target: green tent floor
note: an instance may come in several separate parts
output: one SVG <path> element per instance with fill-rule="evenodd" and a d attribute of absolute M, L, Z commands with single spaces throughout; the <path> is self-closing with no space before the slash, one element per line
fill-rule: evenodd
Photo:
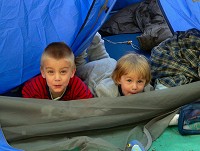
<path fill-rule="evenodd" d="M 151 147 L 148 151 L 200 151 L 200 144 L 199 146 L 200 139 L 200 135 L 190 135 L 184 136 L 179 133 L 178 128 L 177 126 L 172 126 L 170 127 L 169 127 L 163 132 L 161 136 L 154 141 Z M 99 137 L 123 149 L 122 147 L 125 145 L 126 138 L 131 129 L 127 128 L 129 129 L 122 129 L 118 131 L 116 130 L 113 132 L 108 132 L 107 134 L 103 133 L 102 135 L 97 133 L 94 135 L 97 137 Z"/>
<path fill-rule="evenodd" d="M 172 150 L 173 151 L 200 151 L 200 144 L 199 146 L 200 139 L 200 135 L 192 135 L 182 136 L 179 132 L 177 126 L 172 126 L 174 127 L 168 127 L 164 132 L 158 139 L 154 141 L 152 147 L 148 150 L 151 151 L 168 151 Z"/>

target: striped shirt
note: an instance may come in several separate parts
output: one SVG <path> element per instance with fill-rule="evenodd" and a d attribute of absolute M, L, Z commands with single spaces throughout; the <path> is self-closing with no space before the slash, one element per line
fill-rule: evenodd
<path fill-rule="evenodd" d="M 50 92 L 45 79 L 40 75 L 39 75 L 35 77 L 26 82 L 22 90 L 22 96 L 25 98 L 30 98 L 47 99 L 51 99 L 51 97 Z M 85 99 L 92 98 L 93 96 L 90 90 L 87 86 L 79 77 L 75 76 L 72 78 L 71 78 L 65 92 L 61 98 L 59 100 L 65 101 L 81 99 Z"/>

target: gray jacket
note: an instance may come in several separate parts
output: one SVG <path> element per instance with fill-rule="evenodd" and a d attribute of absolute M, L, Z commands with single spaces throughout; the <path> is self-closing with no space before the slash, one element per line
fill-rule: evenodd
<path fill-rule="evenodd" d="M 105 78 L 107 79 L 103 79 L 97 86 L 96 84 L 95 91 L 97 96 L 100 97 L 116 97 L 121 96 L 119 92 L 118 87 L 111 78 Z M 145 87 L 144 92 L 146 92 L 154 90 L 152 86 L 149 84 Z"/>

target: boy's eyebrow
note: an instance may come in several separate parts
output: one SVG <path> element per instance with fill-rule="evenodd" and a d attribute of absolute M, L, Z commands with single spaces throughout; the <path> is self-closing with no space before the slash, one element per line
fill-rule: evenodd
<path fill-rule="evenodd" d="M 45 69 L 54 69 L 51 67 L 45 67 Z"/>
<path fill-rule="evenodd" d="M 51 67 L 45 67 L 45 69 L 54 69 Z M 68 69 L 71 67 L 64 67 L 60 69 L 66 69 L 64 68 Z"/>
<path fill-rule="evenodd" d="M 64 68 L 68 69 L 71 67 L 64 67 L 60 69 L 66 69 Z"/>

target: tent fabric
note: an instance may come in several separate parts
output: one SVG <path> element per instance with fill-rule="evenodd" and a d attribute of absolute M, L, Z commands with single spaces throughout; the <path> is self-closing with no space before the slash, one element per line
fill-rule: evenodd
<path fill-rule="evenodd" d="M 103 37 L 105 45 L 105 47 L 111 58 L 113 58 L 117 60 L 127 53 L 128 52 L 135 52 L 139 54 L 145 55 L 148 58 L 150 58 L 150 52 L 146 51 L 142 51 L 138 46 L 139 46 L 139 44 L 136 38 L 136 37 L 140 35 L 142 33 L 139 33 L 135 34 L 122 34 L 109 36 Z M 132 41 L 132 45 L 128 44 L 127 45 L 127 40 L 128 41 Z M 123 42 L 126 42 L 126 43 L 121 43 Z M 116 51 L 113 51 L 114 50 Z"/>
<path fill-rule="evenodd" d="M 165 15 L 166 20 L 168 20 L 168 24 L 171 28 L 172 33 L 176 32 L 177 31 L 185 31 L 194 28 L 200 30 L 200 16 L 199 18 L 200 10 L 200 2 L 197 0 L 172 0 L 158 0 L 159 4 L 160 7 Z M 175 14 L 177 15 L 174 15 Z"/>
<path fill-rule="evenodd" d="M 21 84 L 39 73 L 40 56 L 46 45 L 54 41 L 64 41 L 70 46 L 71 46 L 76 56 L 88 47 L 93 37 L 100 27 L 111 10 L 116 0 L 81 0 L 77 1 L 71 0 L 42 0 L 44 1 L 38 0 L 31 1 L 31 0 L 23 1 L 21 0 L 8 2 L 4 0 L 0 2 L 1 6 L 0 19 L 0 27 L 1 31 L 0 38 L 1 42 L 0 49 L 0 57 L 1 55 L 0 64 L 0 84 L 1 82 L 0 93 L 1 94 Z"/>
<path fill-rule="evenodd" d="M 112 10 L 112 12 L 117 11 L 126 7 L 134 3 L 142 2 L 144 0 L 122 0 L 124 1 L 120 0 L 117 0 Z"/>
<path fill-rule="evenodd" d="M 2 129 L 0 129 L 0 150 L 3 151 L 22 151 L 22 150 L 14 148 L 13 147 L 9 145 L 4 136 Z"/>
<path fill-rule="evenodd" d="M 30 99 L 10 97 L 0 97 L 0 124 L 6 138 L 11 145 L 16 145 L 17 148 L 28 150 L 47 150 L 54 145 L 60 150 L 59 146 L 70 146 L 79 147 L 76 142 L 80 140 L 83 136 L 87 136 L 87 131 L 92 131 L 94 132 L 100 130 L 102 131 L 110 128 L 119 127 L 125 125 L 132 125 L 133 129 L 137 125 L 149 122 L 146 127 L 152 136 L 153 140 L 161 134 L 169 123 L 170 119 L 158 122 L 162 124 L 155 124 L 156 122 L 151 122 L 152 119 L 158 117 L 165 117 L 166 113 L 174 111 L 181 106 L 191 102 L 193 102 L 200 98 L 199 88 L 200 90 L 200 81 L 189 84 L 170 88 L 169 89 L 153 91 L 130 96 L 113 98 L 94 98 L 86 100 L 59 101 L 34 99 Z M 138 139 L 145 145 L 147 139 L 145 135 L 143 135 L 143 130 L 137 131 L 140 135 L 133 135 L 132 140 L 137 136 L 142 136 Z M 73 144 L 70 143 L 74 137 L 77 139 Z M 87 144 L 87 138 L 83 144 Z M 74 136 L 70 138 L 70 134 L 73 134 Z M 159 129 L 155 130 L 155 127 L 159 127 Z M 36 146 L 30 148 L 28 146 Z M 43 146 L 43 149 L 39 148 Z M 82 134 L 82 136 L 78 134 Z"/>

